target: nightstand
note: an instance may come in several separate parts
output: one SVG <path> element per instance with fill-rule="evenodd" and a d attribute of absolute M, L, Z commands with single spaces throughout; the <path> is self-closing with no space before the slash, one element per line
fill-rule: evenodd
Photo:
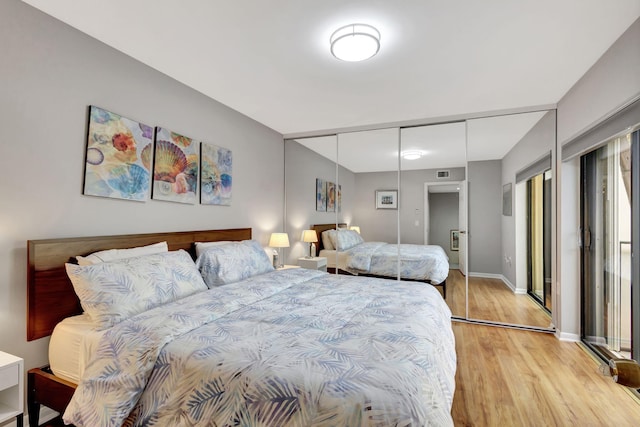
<path fill-rule="evenodd" d="M 298 259 L 298 265 L 303 268 L 323 271 L 327 271 L 327 257 L 318 257 L 308 258 L 302 257 Z"/>
<path fill-rule="evenodd" d="M 17 427 L 23 427 L 24 386 L 24 363 L 22 359 L 4 352 L 0 352 L 0 423 L 3 423 L 15 417 Z"/>
<path fill-rule="evenodd" d="M 300 268 L 300 266 L 296 265 L 283 265 L 283 266 L 278 268 L 277 270 L 282 270 L 291 269 Z"/>

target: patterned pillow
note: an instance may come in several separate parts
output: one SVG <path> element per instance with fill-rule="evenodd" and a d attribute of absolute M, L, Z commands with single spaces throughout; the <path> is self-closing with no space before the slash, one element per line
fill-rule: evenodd
<path fill-rule="evenodd" d="M 225 245 L 208 247 L 197 259 L 196 264 L 205 282 L 209 288 L 236 282 L 243 280 L 250 277 L 275 270 L 266 253 L 257 241 L 253 240 L 248 240 L 240 242 L 233 242 Z"/>
<path fill-rule="evenodd" d="M 144 246 L 125 249 L 110 249 L 93 253 L 85 257 L 81 256 L 76 256 L 77 263 L 82 266 L 118 260 L 128 258 L 138 257 L 144 255 L 157 253 L 168 252 L 168 246 L 166 241 Z"/>
<path fill-rule="evenodd" d="M 334 247 L 339 251 L 344 251 L 364 242 L 360 234 L 355 231 L 351 230 L 345 230 L 341 229 L 329 236 L 332 238 Z"/>
<path fill-rule="evenodd" d="M 200 256 L 201 253 L 209 247 L 222 245 L 227 244 L 232 242 L 230 241 L 215 241 L 211 242 L 195 242 L 194 245 L 195 245 L 196 257 Z"/>
<path fill-rule="evenodd" d="M 155 254 L 85 266 L 66 264 L 66 271 L 80 300 L 83 309 L 99 327 L 106 328 L 112 326 L 128 318 L 160 305 L 208 289 L 189 254 L 182 250 Z"/>

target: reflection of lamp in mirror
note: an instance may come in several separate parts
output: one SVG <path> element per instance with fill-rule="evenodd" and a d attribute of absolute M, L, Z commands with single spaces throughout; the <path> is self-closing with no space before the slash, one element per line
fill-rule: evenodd
<path fill-rule="evenodd" d="M 280 268 L 284 265 L 280 262 L 281 256 L 280 258 L 279 248 L 287 247 L 291 246 L 289 244 L 288 233 L 272 233 L 269 242 L 269 246 L 274 248 L 278 248 L 278 252 L 274 261 L 274 268 Z"/>
<path fill-rule="evenodd" d="M 360 233 L 360 227 L 358 226 L 352 225 L 354 226 L 350 226 L 349 230 L 356 231 L 359 235 Z"/>
<path fill-rule="evenodd" d="M 303 230 L 301 238 L 302 241 L 305 242 L 309 243 L 309 256 L 304 257 L 306 258 L 312 258 L 315 254 L 312 248 L 313 243 L 317 242 L 318 240 L 317 235 L 315 230 L 311 230 L 307 229 L 308 230 Z"/>

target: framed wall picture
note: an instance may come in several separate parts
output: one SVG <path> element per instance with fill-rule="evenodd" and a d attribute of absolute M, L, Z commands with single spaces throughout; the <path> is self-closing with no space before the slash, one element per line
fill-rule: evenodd
<path fill-rule="evenodd" d="M 140 201 L 145 201 L 149 198 L 153 155 L 153 128 L 149 126 L 95 106 L 90 106 L 89 116 L 84 184 L 83 193 L 86 195 Z"/>
<path fill-rule="evenodd" d="M 376 209 L 398 209 L 398 190 L 376 190 L 376 198 L 375 196 Z"/>
<path fill-rule="evenodd" d="M 336 212 L 336 187 L 335 183 L 331 182 L 326 182 L 326 212 Z"/>
<path fill-rule="evenodd" d="M 199 168 L 199 143 L 190 138 L 181 135 L 161 127 L 156 127 L 155 152 L 153 174 L 152 199 L 191 204 L 195 204 L 197 200 Z"/>
<path fill-rule="evenodd" d="M 316 181 L 316 211 L 321 212 L 326 212 L 326 182 L 323 180 L 318 178 Z"/>
<path fill-rule="evenodd" d="M 200 200 L 202 205 L 219 205 L 230 206 L 232 197 L 232 151 L 228 149 L 211 144 L 201 143 L 200 150 L 201 169 L 200 178 Z"/>
<path fill-rule="evenodd" d="M 450 250 L 453 251 L 459 251 L 459 230 L 450 230 Z"/>
<path fill-rule="evenodd" d="M 502 212 L 504 216 L 512 216 L 512 183 L 508 183 L 503 185 Z"/>

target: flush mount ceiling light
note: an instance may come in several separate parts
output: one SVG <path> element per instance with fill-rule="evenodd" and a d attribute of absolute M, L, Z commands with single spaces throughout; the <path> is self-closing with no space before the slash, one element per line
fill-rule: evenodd
<path fill-rule="evenodd" d="M 337 58 L 344 61 L 353 62 L 362 61 L 371 58 L 379 51 L 380 45 L 380 34 L 378 30 L 372 26 L 365 24 L 349 24 L 338 29 L 330 36 L 331 49 L 331 53 Z"/>
<path fill-rule="evenodd" d="M 402 157 L 406 160 L 415 160 L 421 158 L 423 154 L 421 151 L 415 150 L 410 150 L 402 153 Z"/>

